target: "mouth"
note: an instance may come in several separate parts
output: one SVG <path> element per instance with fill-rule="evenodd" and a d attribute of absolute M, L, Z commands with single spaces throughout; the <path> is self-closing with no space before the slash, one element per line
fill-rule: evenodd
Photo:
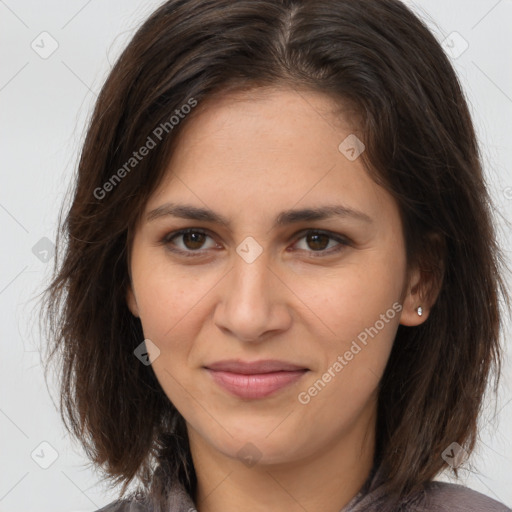
<path fill-rule="evenodd" d="M 301 366 L 281 361 L 271 360 L 248 362 L 237 360 L 215 362 L 204 367 L 216 384 L 233 395 L 245 399 L 260 399 L 269 396 L 298 381 L 310 370 Z"/>

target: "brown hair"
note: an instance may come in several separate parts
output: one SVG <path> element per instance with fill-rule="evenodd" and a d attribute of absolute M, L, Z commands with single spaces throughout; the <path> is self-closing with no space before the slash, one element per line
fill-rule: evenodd
<path fill-rule="evenodd" d="M 388 495 L 406 496 L 437 475 L 445 464 L 440 454 L 455 440 L 469 452 L 474 448 L 482 397 L 494 368 L 497 388 L 500 372 L 500 293 L 509 303 L 500 268 L 504 263 L 496 243 L 489 196 L 485 186 L 477 143 L 467 104 L 452 65 L 431 32 L 406 6 L 396 0 L 169 0 L 141 26 L 113 68 L 97 100 L 79 162 L 73 200 L 63 222 L 61 214 L 55 277 L 46 291 L 44 307 L 50 340 L 47 364 L 57 356 L 62 370 L 61 409 L 66 426 L 81 442 L 92 462 L 116 483 L 128 484 L 135 478 L 162 500 L 170 480 L 179 479 L 193 495 L 196 482 L 183 418 L 164 394 L 151 368 L 140 363 L 133 351 L 144 339 L 140 321 L 127 308 L 128 257 L 133 229 L 148 199 L 161 181 L 179 131 L 206 101 L 228 92 L 267 86 L 283 86 L 322 93 L 357 110 L 365 151 L 362 156 L 374 179 L 393 195 L 401 211 L 409 266 L 416 262 L 442 286 L 428 320 L 416 328 L 400 326 L 386 370 L 380 383 L 375 459 L 385 471 Z M 130 160 L 137 149 L 147 144 L 157 127 L 166 127 L 161 141 L 136 163 Z M 175 124 L 169 121 L 194 100 L 199 105 Z"/>

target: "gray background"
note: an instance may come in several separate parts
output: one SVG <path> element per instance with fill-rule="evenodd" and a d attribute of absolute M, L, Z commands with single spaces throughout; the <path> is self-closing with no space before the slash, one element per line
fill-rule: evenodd
<path fill-rule="evenodd" d="M 115 499 L 117 491 L 99 483 L 99 475 L 90 468 L 83 453 L 65 432 L 54 404 L 59 400 L 50 384 L 53 401 L 44 382 L 38 349 L 41 339 L 36 320 L 37 304 L 33 299 L 48 279 L 55 236 L 57 215 L 73 174 L 88 115 L 110 67 L 138 26 L 162 2 L 126 0 L 86 0 L 58 1 L 0 0 L 0 53 L 1 161 L 0 218 L 3 243 L 0 255 L 1 366 L 0 401 L 0 512 L 65 511 L 93 511 Z M 408 2 L 427 22 L 440 41 L 444 41 L 465 88 L 482 145 L 483 156 L 490 188 L 500 216 L 510 219 L 512 211 L 512 179 L 509 164 L 512 160 L 512 70 L 511 66 L 512 22 L 512 0 L 422 0 Z M 497 403 L 490 399 L 486 402 L 482 419 L 481 441 L 466 470 L 461 470 L 462 483 L 512 506 L 512 377 L 510 330 L 510 324 L 504 334 L 507 346 L 504 376 Z M 500 238 L 510 256 L 510 231 L 500 219 Z M 59 45 L 51 55 L 52 45 Z"/>

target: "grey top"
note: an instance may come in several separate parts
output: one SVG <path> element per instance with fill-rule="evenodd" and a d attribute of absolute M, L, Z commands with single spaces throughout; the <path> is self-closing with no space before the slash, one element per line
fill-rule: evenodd
<path fill-rule="evenodd" d="M 512 509 L 490 497 L 461 485 L 435 481 L 425 484 L 424 490 L 410 498 L 401 502 L 399 508 L 392 508 L 386 502 L 386 497 L 380 486 L 375 484 L 377 482 L 375 472 L 372 472 L 359 493 L 339 512 L 512 512 Z M 196 512 L 195 505 L 191 497 L 182 486 L 178 485 L 171 494 L 172 499 L 165 512 Z M 140 502 L 124 500 L 114 502 L 96 512 L 153 512 L 153 508 Z"/>

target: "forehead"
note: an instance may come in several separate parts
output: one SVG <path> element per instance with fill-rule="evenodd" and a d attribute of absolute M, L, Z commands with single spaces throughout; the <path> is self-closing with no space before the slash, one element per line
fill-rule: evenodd
<path fill-rule="evenodd" d="M 378 187 L 366 172 L 361 158 L 350 159 L 339 149 L 346 139 L 355 136 L 354 111 L 325 95 L 310 91 L 281 88 L 262 88 L 211 98 L 199 105 L 178 135 L 164 181 L 147 204 L 147 211 L 159 206 L 160 201 L 184 198 L 201 206 L 207 205 L 213 210 L 226 209 L 231 205 L 240 211 L 250 209 L 255 213 L 269 210 L 290 208 L 295 205 L 303 207 L 317 206 L 318 202 L 334 204 L 344 202 L 348 208 L 365 203 L 372 213 L 382 202 Z"/>
<path fill-rule="evenodd" d="M 319 133 L 320 123 L 325 130 L 356 131 L 359 119 L 357 110 L 349 103 L 309 89 L 288 87 L 284 85 L 277 85 L 227 92 L 220 92 L 201 101 L 178 134 L 175 142 L 177 146 L 183 146 L 182 141 L 186 137 L 189 146 L 193 139 L 215 136 L 211 131 L 212 125 L 219 139 L 225 134 L 232 138 L 234 129 L 241 138 L 248 133 L 243 129 L 258 128 L 272 129 L 266 142 L 271 146 L 271 138 L 275 139 L 277 144 L 282 144 L 286 138 L 294 138 L 303 134 L 304 122 L 311 123 L 310 134 Z"/>

